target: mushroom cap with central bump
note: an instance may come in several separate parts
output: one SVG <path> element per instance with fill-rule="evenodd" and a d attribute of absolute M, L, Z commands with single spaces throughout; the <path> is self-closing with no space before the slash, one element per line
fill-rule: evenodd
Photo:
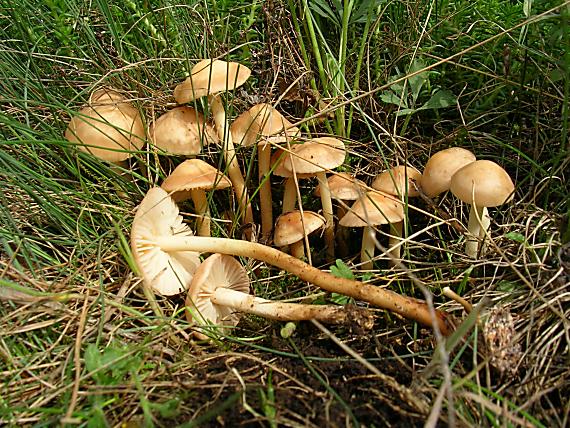
<path fill-rule="evenodd" d="M 291 151 L 291 156 L 286 156 L 283 162 L 283 168 L 292 173 L 293 169 L 293 164 L 296 173 L 301 175 L 314 174 L 334 169 L 343 164 L 346 156 L 346 150 L 343 142 L 333 137 L 322 137 L 312 139 L 302 144 L 292 146 Z"/>
<path fill-rule="evenodd" d="M 508 173 L 500 166 L 493 161 L 485 160 L 480 160 L 468 164 L 458 170 L 451 179 L 450 189 L 455 196 L 464 202 L 470 204 L 474 204 L 478 207 L 494 207 L 510 201 L 513 197 L 514 185 Z"/>
<path fill-rule="evenodd" d="M 331 198 L 336 200 L 349 201 L 357 200 L 359 198 L 366 192 L 366 184 L 362 181 L 354 177 L 350 173 L 340 172 L 342 173 L 337 173 L 328 177 L 328 182 Z M 315 193 L 316 196 L 320 196 L 320 186 L 317 186 Z"/>
<path fill-rule="evenodd" d="M 90 153 L 104 161 L 115 163 L 121 162 L 131 157 L 133 151 L 141 150 L 145 143 L 145 129 L 139 111 L 134 107 L 126 102 L 112 103 L 105 102 L 102 104 L 86 107 L 80 110 L 78 114 L 72 117 L 65 132 L 65 138 L 72 143 L 76 143 L 79 150 Z"/>
<path fill-rule="evenodd" d="M 415 185 L 414 182 L 419 186 L 422 174 L 418 170 L 413 167 L 409 166 L 400 165 L 380 173 L 375 179 L 371 185 L 372 188 L 393 195 L 404 195 L 407 190 L 407 197 L 415 197 L 420 195 Z"/>
<path fill-rule="evenodd" d="M 199 325 L 206 325 L 210 323 L 218 326 L 235 327 L 239 321 L 239 313 L 230 308 L 214 304 L 211 300 L 211 296 L 218 287 L 222 287 L 249 294 L 250 281 L 245 269 L 236 259 L 228 255 L 213 254 L 204 261 L 197 269 L 191 282 L 186 300 L 186 306 L 191 309 L 186 311 L 186 315 L 189 322 Z M 195 317 L 190 313 L 196 310 Z M 202 334 L 198 336 L 205 338 Z"/>
<path fill-rule="evenodd" d="M 182 106 L 168 111 L 158 118 L 151 128 L 149 133 L 151 140 L 155 146 L 165 151 L 167 154 L 189 156 L 199 154 L 203 146 L 213 143 L 217 143 L 218 139 L 216 133 L 211 125 L 206 122 L 202 114 L 190 107 Z"/>
<path fill-rule="evenodd" d="M 339 222 L 340 225 L 346 227 L 362 227 L 401 222 L 404 217 L 404 211 L 402 202 L 390 195 L 386 195 L 376 191 L 370 191 L 365 194 L 352 205 L 347 213 Z"/>
<path fill-rule="evenodd" d="M 217 60 L 206 59 L 197 63 L 191 70 L 191 76 L 187 78 L 184 82 L 176 86 L 174 93 L 175 100 L 178 104 L 182 104 L 190 102 L 201 97 L 216 93 L 232 90 L 244 84 L 251 75 L 251 70 L 244 65 L 234 62 L 228 62 Z"/>
<path fill-rule="evenodd" d="M 231 181 L 222 173 L 217 169 L 205 162 L 199 159 L 188 159 L 179 165 L 175 169 L 163 182 L 161 186 L 163 189 L 172 194 L 173 199 L 178 202 L 188 199 L 190 196 L 190 191 L 196 189 L 207 191 L 216 189 L 224 189 L 232 186 Z"/>
<path fill-rule="evenodd" d="M 238 116 L 233 122 L 230 128 L 231 130 L 233 141 L 244 146 L 251 146 L 255 144 L 259 137 L 268 137 L 269 141 L 275 143 L 286 142 L 287 138 L 291 139 L 292 137 L 297 136 L 300 132 L 299 128 L 293 126 L 291 122 L 284 117 L 280 112 L 268 104 L 263 103 L 253 106 L 252 108 Z"/>
<path fill-rule="evenodd" d="M 476 161 L 476 157 L 471 151 L 458 147 L 453 147 L 439 151 L 431 156 L 425 166 L 420 182 L 423 192 L 430 197 L 434 197 L 450 189 L 451 178 L 457 170 L 472 162 Z"/>
<path fill-rule="evenodd" d="M 275 226 L 274 237 L 274 244 L 279 247 L 287 246 L 300 241 L 307 235 L 323 227 L 325 223 L 325 218 L 311 211 L 303 211 L 302 216 L 300 211 L 293 211 L 282 215 L 278 218 Z"/>
<path fill-rule="evenodd" d="M 148 192 L 138 209 L 132 224 L 131 237 L 131 249 L 142 278 L 146 285 L 157 293 L 163 295 L 173 295 L 181 293 L 189 287 L 194 273 L 200 263 L 199 253 L 191 251 L 182 251 L 166 252 L 155 244 L 156 239 L 171 236 L 192 236 L 193 234 L 189 227 L 185 225 L 176 205 L 162 188 L 152 188 Z"/>

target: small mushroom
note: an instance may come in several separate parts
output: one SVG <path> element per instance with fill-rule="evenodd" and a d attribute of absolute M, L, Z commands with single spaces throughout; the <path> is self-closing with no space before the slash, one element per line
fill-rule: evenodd
<path fill-rule="evenodd" d="M 426 164 L 420 180 L 420 186 L 425 194 L 432 198 L 450 189 L 451 178 L 457 170 L 470 163 L 474 162 L 476 158 L 474 154 L 468 150 L 458 147 L 451 147 L 440 151 L 431 156 Z"/>
<path fill-rule="evenodd" d="M 290 246 L 290 251 L 292 256 L 301 259 L 305 257 L 304 246 L 305 235 L 306 236 L 323 227 L 325 223 L 325 218 L 311 211 L 293 211 L 282 215 L 277 220 L 274 232 L 274 244 L 279 247 Z"/>
<path fill-rule="evenodd" d="M 218 135 L 223 144 L 222 151 L 228 170 L 227 174 L 232 182 L 234 191 L 240 208 L 240 212 L 243 216 L 243 224 L 253 224 L 253 215 L 244 178 L 237 159 L 231 133 L 229 129 L 226 112 L 219 95 L 220 93 L 235 89 L 244 84 L 251 74 L 251 70 L 243 65 L 233 62 L 226 62 L 218 60 L 205 59 L 199 62 L 192 68 L 190 77 L 174 89 L 174 96 L 178 104 L 188 103 L 203 96 L 207 96 Z M 252 235 L 249 230 L 248 235 Z"/>
<path fill-rule="evenodd" d="M 371 186 L 374 189 L 399 197 L 402 202 L 407 205 L 407 199 L 410 197 L 415 197 L 419 196 L 419 192 L 416 187 L 420 182 L 422 175 L 418 170 L 410 166 L 400 165 L 383 172 L 376 177 Z M 390 253 L 394 259 L 400 259 L 401 253 L 401 246 L 400 242 L 403 235 L 404 227 L 404 221 L 407 219 L 405 214 L 401 221 L 391 224 L 391 231 L 389 239 L 389 247 L 394 249 Z"/>
<path fill-rule="evenodd" d="M 174 200 L 178 202 L 191 198 L 194 204 L 195 209 L 199 219 L 197 222 L 197 234 L 200 236 L 210 236 L 210 228 L 211 218 L 207 198 L 206 191 L 221 189 L 231 187 L 231 181 L 223 174 L 215 168 L 200 159 L 189 159 L 179 165 L 163 182 L 161 187 L 171 194 Z"/>
<path fill-rule="evenodd" d="M 346 227 L 364 227 L 363 232 L 361 252 L 361 257 L 362 269 L 372 269 L 373 265 L 372 260 L 375 250 L 375 231 L 374 226 L 385 224 L 394 224 L 402 221 L 404 217 L 404 212 L 402 203 L 392 195 L 384 194 L 377 191 L 370 191 L 359 198 L 351 207 L 345 216 L 340 220 L 339 225 Z"/>
<path fill-rule="evenodd" d="M 207 252 L 254 258 L 265 262 L 298 276 L 302 280 L 316 285 L 327 291 L 346 295 L 355 299 L 367 301 L 377 306 L 394 312 L 428 326 L 437 325 L 442 334 L 448 335 L 453 331 L 444 313 L 438 311 L 432 312 L 425 302 L 412 298 L 406 297 L 374 285 L 337 277 L 322 271 L 276 249 L 257 243 L 239 240 L 220 238 L 192 236 L 187 226 L 183 225 L 176 204 L 163 189 L 157 187 L 150 189 L 138 208 L 131 230 L 131 247 L 137 267 L 142 271 L 141 260 L 147 261 L 152 253 L 164 259 L 173 258 L 180 252 Z"/>
<path fill-rule="evenodd" d="M 469 234 L 467 238 L 465 250 L 468 257 L 476 258 L 479 248 L 479 241 L 484 240 L 490 226 L 490 221 L 484 218 L 488 216 L 486 207 L 494 207 L 510 201 L 513 197 L 514 185 L 508 173 L 496 163 L 488 160 L 479 160 L 468 164 L 457 170 L 451 179 L 450 189 L 455 196 L 464 202 L 471 205 L 469 216 L 468 229 Z"/>
<path fill-rule="evenodd" d="M 200 340 L 209 338 L 201 332 L 208 324 L 220 327 L 224 330 L 236 326 L 239 320 L 238 312 L 252 314 L 273 320 L 286 321 L 316 320 L 331 324 L 341 324 L 353 321 L 351 311 L 342 306 L 328 305 L 316 305 L 278 302 L 255 297 L 249 293 L 249 278 L 245 269 L 236 259 L 228 255 L 213 254 L 204 261 L 196 271 L 189 289 L 186 301 L 186 314 L 189 322 L 199 327 L 195 334 Z M 368 324 L 370 325 L 371 316 L 366 312 Z"/>

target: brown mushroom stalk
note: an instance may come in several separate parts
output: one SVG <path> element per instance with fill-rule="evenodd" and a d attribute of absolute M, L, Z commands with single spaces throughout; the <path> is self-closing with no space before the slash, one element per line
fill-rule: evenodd
<path fill-rule="evenodd" d="M 252 242 L 221 238 L 186 236 L 178 236 L 171 233 L 158 233 L 151 228 L 141 227 L 149 224 L 152 220 L 177 223 L 179 219 L 178 211 L 173 201 L 162 188 L 153 188 L 147 194 L 136 213 L 131 232 L 131 247 L 137 261 L 139 252 L 162 252 L 166 254 L 175 254 L 180 251 L 193 251 L 203 253 L 219 253 L 256 259 L 277 267 L 295 275 L 304 281 L 311 283 L 327 291 L 346 295 L 357 300 L 366 301 L 374 305 L 398 314 L 427 326 L 431 326 L 435 322 L 443 334 L 448 335 L 453 331 L 448 322 L 446 315 L 440 311 L 435 310 L 435 319 L 433 319 L 427 304 L 423 301 L 401 295 L 370 284 L 338 277 L 309 265 L 302 261 L 273 248 Z M 171 218 L 164 218 L 167 214 Z"/>

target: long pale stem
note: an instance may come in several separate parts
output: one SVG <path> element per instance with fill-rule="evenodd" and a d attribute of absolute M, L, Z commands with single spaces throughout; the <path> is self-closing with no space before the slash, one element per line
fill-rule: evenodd
<path fill-rule="evenodd" d="M 468 230 L 468 234 L 466 238 L 466 242 L 465 251 L 467 256 L 471 258 L 476 258 L 477 256 L 479 245 L 479 237 L 482 231 L 480 226 L 481 224 L 483 214 L 485 207 L 476 207 L 472 204 L 469 215 Z"/>
<path fill-rule="evenodd" d="M 321 201 L 323 216 L 326 222 L 325 225 L 324 236 L 326 248 L 326 254 L 328 261 L 333 261 L 335 257 L 335 244 L 334 219 L 332 201 L 327 179 L 325 172 L 321 172 L 316 175 L 319 184 Z"/>
<path fill-rule="evenodd" d="M 219 138 L 223 145 L 222 150 L 227 169 L 228 175 L 232 183 L 240 211 L 244 216 L 242 224 L 253 224 L 253 214 L 243 176 L 236 156 L 235 149 L 228 124 L 225 110 L 219 95 L 213 95 L 209 97 L 211 109 Z"/>
<path fill-rule="evenodd" d="M 206 193 L 204 190 L 198 189 L 191 189 L 191 195 L 195 210 L 198 217 L 196 225 L 197 225 L 197 234 L 200 236 L 205 236 L 209 237 L 211 234 L 211 217 L 208 205 Z"/>
<path fill-rule="evenodd" d="M 375 232 L 374 228 L 366 225 L 363 229 L 362 241 L 361 252 L 361 270 L 369 270 L 373 268 L 373 264 L 372 259 L 374 257 L 375 249 Z"/>
<path fill-rule="evenodd" d="M 294 210 L 295 208 L 297 197 L 295 179 L 292 177 L 286 179 L 285 184 L 283 199 L 282 213 L 285 214 Z"/>
<path fill-rule="evenodd" d="M 214 304 L 231 308 L 241 312 L 258 315 L 265 318 L 282 321 L 318 320 L 324 323 L 335 324 L 343 324 L 351 321 L 350 311 L 347 311 L 343 306 L 325 305 L 312 305 L 306 304 L 277 302 L 257 297 L 241 292 L 226 288 L 218 287 L 211 296 L 210 299 Z"/>
<path fill-rule="evenodd" d="M 435 311 L 436 319 L 432 318 L 427 304 L 420 300 L 403 296 L 391 291 L 373 285 L 338 277 L 318 269 L 302 261 L 273 248 L 252 242 L 221 238 L 212 238 L 193 236 L 180 237 L 174 236 L 164 236 L 156 239 L 146 245 L 156 245 L 165 252 L 186 251 L 194 251 L 202 253 L 218 253 L 251 258 L 262 261 L 291 273 L 303 280 L 313 284 L 327 291 L 346 295 L 357 300 L 366 301 L 374 305 L 399 314 L 406 318 L 414 320 L 426 326 L 432 326 L 435 321 L 443 335 L 449 335 L 452 331 L 452 327 L 448 324 L 446 315 L 440 311 Z"/>
<path fill-rule="evenodd" d="M 261 226 L 262 242 L 264 242 L 270 237 L 273 226 L 273 213 L 272 198 L 270 174 L 271 166 L 271 145 L 258 142 L 258 172 L 260 187 L 259 191 L 260 195 Z"/>
<path fill-rule="evenodd" d="M 395 247 L 390 253 L 394 259 L 400 259 L 401 255 L 401 241 L 403 233 L 403 221 L 398 222 L 390 224 L 389 248 Z"/>

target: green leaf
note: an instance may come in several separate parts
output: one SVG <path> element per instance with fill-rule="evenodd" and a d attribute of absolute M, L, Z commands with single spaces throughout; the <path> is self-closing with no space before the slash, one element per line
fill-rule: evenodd
<path fill-rule="evenodd" d="M 353 299 L 347 296 L 333 292 L 332 294 L 331 292 L 331 301 L 339 305 L 346 305 L 352 302 Z"/>
<path fill-rule="evenodd" d="M 457 99 L 455 95 L 451 91 L 445 90 L 439 90 L 433 94 L 433 96 L 421 107 L 417 109 L 419 110 L 434 109 L 445 108 L 455 104 Z"/>
<path fill-rule="evenodd" d="M 511 240 L 519 243 L 523 243 L 526 241 L 524 235 L 518 232 L 507 232 L 509 233 L 505 234 L 505 237 Z"/>
<path fill-rule="evenodd" d="M 428 80 L 429 72 L 425 71 L 409 78 L 408 81 L 411 90 L 413 103 L 415 103 L 418 97 L 423 86 Z M 411 65 L 408 73 L 413 73 L 425 68 L 425 63 L 419 59 L 415 59 Z"/>
<path fill-rule="evenodd" d="M 385 91 L 380 94 L 380 99 L 386 103 L 393 104 L 399 107 L 406 107 L 407 109 L 407 103 L 405 99 L 406 98 L 401 98 L 393 92 L 391 91 Z"/>
<path fill-rule="evenodd" d="M 354 279 L 354 275 L 352 271 L 341 259 L 337 259 L 336 262 L 336 267 L 335 265 L 331 266 L 331 273 L 335 276 L 341 278 L 343 278 L 352 280 Z"/>

